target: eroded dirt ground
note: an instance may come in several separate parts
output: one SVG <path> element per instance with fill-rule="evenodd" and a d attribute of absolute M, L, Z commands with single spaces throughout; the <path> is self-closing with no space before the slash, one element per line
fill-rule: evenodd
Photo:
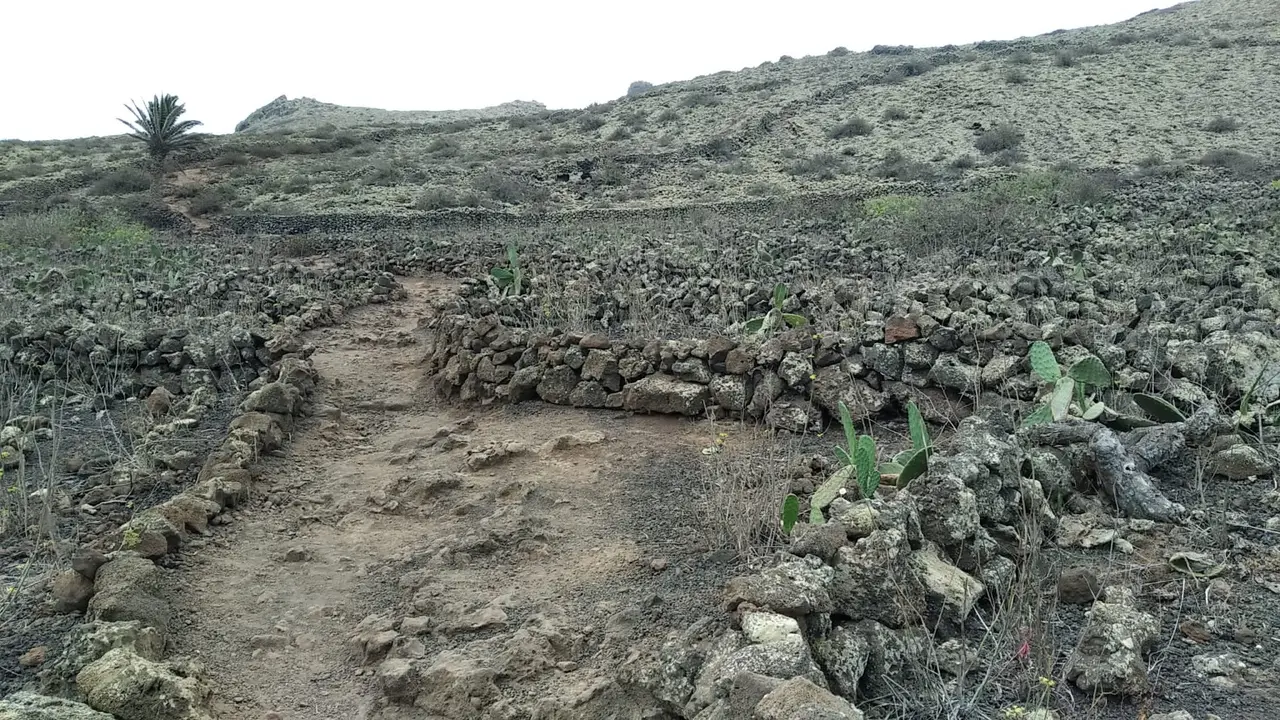
<path fill-rule="evenodd" d="M 257 498 L 203 544 L 194 543 L 180 556 L 171 591 L 183 630 L 176 634 L 176 653 L 203 662 L 216 696 L 216 717 L 345 718 L 375 716 L 373 671 L 352 638 L 385 618 L 402 630 L 391 653 L 421 656 L 492 640 L 495 650 L 516 648 L 507 665 L 524 667 L 530 682 L 502 690 L 510 702 L 527 702 L 521 693 L 580 693 L 610 674 L 637 643 L 662 641 L 665 632 L 716 612 L 716 593 L 733 568 L 723 553 L 708 553 L 693 523 L 691 469 L 715 434 L 706 423 L 561 408 L 454 409 L 434 403 L 421 382 L 417 326 L 439 285 L 427 280 L 408 280 L 409 301 L 354 311 L 341 326 L 312 334 L 320 380 L 313 416 L 298 425 L 285 451 L 262 462 Z M 550 631 L 557 642 L 534 642 Z"/>

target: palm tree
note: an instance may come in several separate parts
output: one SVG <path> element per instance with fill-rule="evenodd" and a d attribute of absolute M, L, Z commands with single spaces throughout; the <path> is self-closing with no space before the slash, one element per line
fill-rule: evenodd
<path fill-rule="evenodd" d="M 132 106 L 124 106 L 133 113 L 137 124 L 121 119 L 119 120 L 132 130 L 128 135 L 146 144 L 150 156 L 157 161 L 162 160 L 171 152 L 191 146 L 196 142 L 196 138 L 188 133 L 202 122 L 191 120 L 179 121 L 180 116 L 185 112 L 185 108 L 174 95 L 156 96 L 146 104 L 145 110 L 138 107 L 136 103 Z"/>

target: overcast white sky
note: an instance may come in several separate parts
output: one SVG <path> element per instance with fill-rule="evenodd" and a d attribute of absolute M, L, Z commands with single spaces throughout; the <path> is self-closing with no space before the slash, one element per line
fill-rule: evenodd
<path fill-rule="evenodd" d="M 371 0 L 320 3 L 289 0 L 219 0 L 209 3 L 84 0 L 3 0 L 0 17 L 4 30 L 0 48 L 0 138 L 47 139 L 123 133 L 118 117 L 129 117 L 122 103 L 168 92 L 178 95 L 206 132 L 229 133 L 244 116 L 282 94 L 347 105 L 407 110 L 438 110 L 483 107 L 513 100 L 536 100 L 552 108 L 579 107 L 620 97 L 634 79 L 662 83 L 724 70 L 737 70 L 786 55 L 815 55 L 842 45 L 859 52 L 877 44 L 908 44 L 922 47 L 1033 35 L 1054 30 L 1122 21 L 1147 10 L 1178 4 L 1170 0 L 795 0 L 785 2 L 682 0 L 591 1 Z"/>

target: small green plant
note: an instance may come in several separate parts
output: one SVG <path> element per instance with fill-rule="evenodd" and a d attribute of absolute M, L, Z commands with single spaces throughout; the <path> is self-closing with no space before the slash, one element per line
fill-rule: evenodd
<path fill-rule="evenodd" d="M 789 493 L 784 499 L 781 512 L 781 524 L 784 535 L 790 535 L 798 519 L 799 511 L 799 498 L 793 493 Z"/>
<path fill-rule="evenodd" d="M 1146 393 L 1134 393 L 1133 398 L 1136 405 L 1148 415 L 1159 422 L 1168 423 L 1174 423 L 1186 420 L 1185 416 L 1178 408 L 1157 396 Z"/>
<path fill-rule="evenodd" d="M 863 203 L 864 214 L 872 218 L 895 218 L 907 216 L 919 209 L 920 199 L 916 197 L 899 195 L 885 195 L 866 199 Z"/>
<path fill-rule="evenodd" d="M 894 479 L 899 489 L 927 471 L 927 464 L 932 448 L 925 423 L 915 402 L 907 403 L 908 421 L 912 447 L 901 452 L 891 461 L 877 465 L 877 449 L 873 436 L 859 434 L 847 406 L 841 401 L 838 407 L 845 443 L 834 450 L 841 467 L 815 490 L 810 501 L 810 524 L 823 523 L 823 510 L 844 492 L 846 484 L 851 480 L 855 482 L 863 499 L 874 498 L 883 477 Z M 786 522 L 784 501 L 784 527 Z"/>
<path fill-rule="evenodd" d="M 141 531 L 134 527 L 127 527 L 123 530 L 122 537 L 121 548 L 127 550 L 137 548 L 141 542 Z"/>
<path fill-rule="evenodd" d="M 808 323 L 807 319 L 802 315 L 784 312 L 783 307 L 789 295 L 789 291 L 785 283 L 777 283 L 774 288 L 771 300 L 772 307 L 765 315 L 748 320 L 743 327 L 744 331 L 749 334 L 763 334 L 782 327 L 799 327 Z"/>
<path fill-rule="evenodd" d="M 1034 341 L 1029 350 L 1029 360 L 1033 373 L 1043 381 L 1052 384 L 1053 388 L 1045 403 L 1024 420 L 1024 427 L 1063 420 L 1074 410 L 1085 420 L 1098 420 L 1108 409 L 1103 402 L 1095 401 L 1089 392 L 1090 388 L 1107 389 L 1112 385 L 1111 375 L 1103 363 L 1096 357 L 1088 356 L 1076 362 L 1063 374 L 1051 347 L 1043 341 Z"/>
<path fill-rule="evenodd" d="M 927 427 L 915 402 L 909 402 L 907 406 L 909 432 L 911 440 L 911 447 L 897 454 L 891 461 L 884 463 L 880 466 L 880 473 L 885 476 L 896 476 L 896 485 L 901 488 L 927 471 L 927 461 L 932 452 L 932 446 Z"/>
<path fill-rule="evenodd" d="M 490 274 L 498 288 L 505 295 L 511 295 L 518 296 L 522 294 L 524 282 L 524 276 L 519 257 L 518 249 L 515 244 L 509 244 L 506 248 L 507 267 L 496 267 L 491 270 Z"/>

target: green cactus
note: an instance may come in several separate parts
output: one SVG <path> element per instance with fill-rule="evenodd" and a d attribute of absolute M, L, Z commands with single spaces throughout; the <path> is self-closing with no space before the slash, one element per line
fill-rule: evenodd
<path fill-rule="evenodd" d="M 523 271 L 520 264 L 518 248 L 515 244 L 509 244 L 506 248 L 507 267 L 501 267 L 493 268 L 490 273 L 499 289 L 502 293 L 518 296 L 522 294 L 524 281 Z"/>
<path fill-rule="evenodd" d="M 1055 383 L 1062 375 L 1061 370 L 1050 346 L 1045 341 L 1036 341 L 1031 344 L 1029 351 L 1029 358 L 1032 371 L 1046 383 Z"/>
<path fill-rule="evenodd" d="M 782 327 L 799 327 L 807 324 L 807 320 L 803 315 L 783 312 L 783 307 L 789 294 L 787 286 L 783 283 L 777 283 L 774 288 L 771 301 L 772 307 L 764 316 L 753 318 L 745 322 L 743 326 L 744 331 L 749 334 L 758 334 Z"/>
<path fill-rule="evenodd" d="M 1101 360 L 1093 356 L 1087 356 L 1074 363 L 1068 370 L 1067 375 L 1081 385 L 1097 388 L 1109 388 L 1112 383 L 1112 378 L 1109 372 Z"/>
<path fill-rule="evenodd" d="M 793 493 L 789 493 L 784 499 L 780 515 L 782 530 L 785 535 L 790 535 L 798 519 L 799 511 L 799 498 Z"/>
<path fill-rule="evenodd" d="M 810 501 L 810 524 L 818 525 L 824 522 L 822 511 L 838 496 L 850 478 L 854 476 L 855 469 L 853 465 L 846 465 L 833 474 L 814 491 Z"/>
<path fill-rule="evenodd" d="M 1066 418 L 1074 395 L 1076 384 L 1071 377 L 1061 377 L 1056 383 L 1053 391 L 1049 398 L 1048 405 L 1052 419 L 1057 422 Z"/>
<path fill-rule="evenodd" d="M 903 465 L 901 470 L 898 474 L 898 478 L 897 487 L 900 489 L 906 487 L 909 482 L 927 472 L 928 449 L 914 450 L 912 455 Z"/>
<path fill-rule="evenodd" d="M 857 477 L 857 483 L 863 497 L 868 499 L 874 496 L 880 482 L 880 472 L 876 462 L 876 448 L 874 438 L 868 435 L 858 437 L 858 442 L 853 456 Z"/>
<path fill-rule="evenodd" d="M 1145 393 L 1137 393 L 1132 396 L 1136 405 L 1153 419 L 1163 423 L 1173 423 L 1185 421 L 1186 417 L 1177 407 L 1157 396 Z"/>
<path fill-rule="evenodd" d="M 907 404 L 908 426 L 913 450 L 931 452 L 927 427 L 916 404 L 912 401 Z"/>

